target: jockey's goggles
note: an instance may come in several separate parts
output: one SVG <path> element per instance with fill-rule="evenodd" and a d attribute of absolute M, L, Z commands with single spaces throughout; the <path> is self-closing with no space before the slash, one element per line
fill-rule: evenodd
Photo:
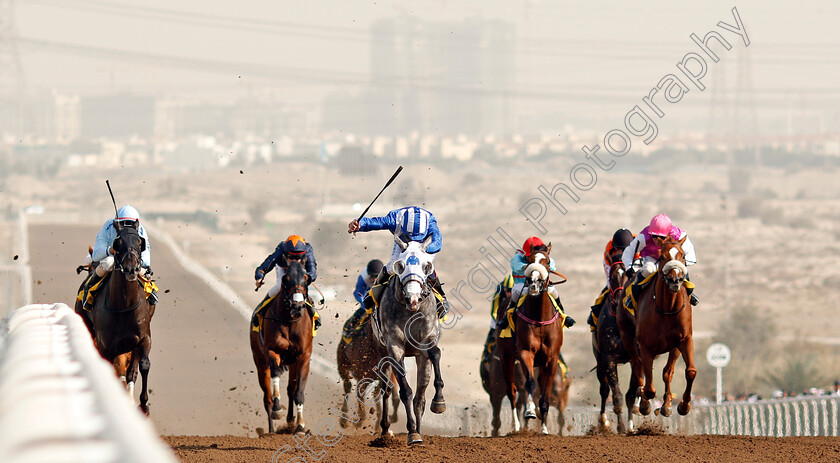
<path fill-rule="evenodd" d="M 650 234 L 651 238 L 656 238 L 664 240 L 666 237 L 662 235 L 658 235 Z"/>
<path fill-rule="evenodd" d="M 305 252 L 300 252 L 302 253 L 288 253 L 287 255 L 287 259 L 294 260 L 298 261 L 303 259 L 305 256 Z"/>
<path fill-rule="evenodd" d="M 138 221 L 129 219 L 125 220 L 120 220 L 119 223 L 121 227 L 128 227 L 137 228 Z"/>

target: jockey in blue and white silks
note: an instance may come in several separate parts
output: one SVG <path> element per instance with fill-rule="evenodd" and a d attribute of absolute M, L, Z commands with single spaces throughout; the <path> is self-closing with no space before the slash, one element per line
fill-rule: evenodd
<path fill-rule="evenodd" d="M 433 261 L 434 255 L 442 249 L 442 236 L 439 230 L 436 219 L 432 213 L 420 207 L 411 206 L 391 211 L 384 217 L 363 218 L 353 222 L 358 224 L 358 231 L 364 232 L 387 229 L 406 243 L 413 241 L 421 242 L 431 235 L 433 241 L 426 247 L 426 252 Z M 395 242 L 389 262 L 385 266 L 388 272 L 393 274 L 393 264 L 402 252 Z"/>
<path fill-rule="evenodd" d="M 442 248 L 442 237 L 436 219 L 432 213 L 415 205 L 390 211 L 386 216 L 366 218 L 351 221 L 348 226 L 348 233 L 373 231 L 378 230 L 388 230 L 405 242 L 422 242 L 428 238 L 432 238 L 425 250 L 429 262 L 433 261 L 435 256 Z M 388 276 L 394 273 L 393 265 L 398 259 L 401 253 L 400 247 L 395 243 L 389 260 L 374 286 L 387 282 Z M 443 299 L 442 304 L 439 308 L 441 318 L 448 310 L 448 303 L 445 299 L 442 288 L 435 271 L 429 277 L 429 282 Z M 374 299 L 374 303 L 378 305 L 378 300 Z M 370 303 L 366 302 L 366 306 Z"/>

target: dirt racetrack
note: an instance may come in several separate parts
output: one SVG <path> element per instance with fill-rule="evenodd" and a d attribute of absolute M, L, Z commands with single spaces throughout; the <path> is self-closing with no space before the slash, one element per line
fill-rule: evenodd
<path fill-rule="evenodd" d="M 325 447 L 312 436 L 307 443 L 322 462 L 444 462 L 448 461 L 467 462 L 551 462 L 555 461 L 584 462 L 747 462 L 783 461 L 788 462 L 835 462 L 840 460 L 840 439 L 825 437 L 767 438 L 731 436 L 692 436 L 566 437 L 530 435 L 521 435 L 498 438 L 453 438 L 426 436 L 425 446 L 408 448 L 405 444 L 405 435 L 398 435 L 393 442 L 385 447 L 371 447 L 372 436 L 345 436 L 331 448 Z M 307 457 L 305 449 L 295 449 L 293 437 L 286 435 L 273 435 L 260 438 L 224 436 L 211 437 L 173 436 L 165 438 L 184 463 L 224 462 L 277 462 L 317 460 L 311 456 Z M 271 459 L 283 445 L 289 445 L 292 449 Z"/>

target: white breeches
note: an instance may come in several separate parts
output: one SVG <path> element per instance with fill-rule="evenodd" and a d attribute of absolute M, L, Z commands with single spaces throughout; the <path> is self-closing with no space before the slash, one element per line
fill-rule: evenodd
<path fill-rule="evenodd" d="M 516 304 L 526 290 L 526 286 L 524 280 L 523 282 L 514 283 L 511 293 L 511 300 L 514 305 Z M 547 290 L 551 296 L 558 300 L 559 297 L 559 293 L 554 285 L 549 285 Z"/>
<path fill-rule="evenodd" d="M 285 274 L 285 270 L 281 267 L 277 266 L 275 269 L 277 279 L 276 283 L 273 287 L 269 289 L 268 294 L 270 297 L 274 297 L 281 292 L 282 284 L 282 279 Z"/>

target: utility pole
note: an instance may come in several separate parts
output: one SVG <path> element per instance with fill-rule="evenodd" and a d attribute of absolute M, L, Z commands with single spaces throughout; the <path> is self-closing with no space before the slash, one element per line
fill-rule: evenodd
<path fill-rule="evenodd" d="M 17 30 L 14 15 L 15 0 L 0 0 L 0 112 L 4 106 L 13 119 L 13 123 L 10 127 L 16 135 L 20 135 L 29 128 L 25 122 L 25 81 L 17 45 Z"/>

